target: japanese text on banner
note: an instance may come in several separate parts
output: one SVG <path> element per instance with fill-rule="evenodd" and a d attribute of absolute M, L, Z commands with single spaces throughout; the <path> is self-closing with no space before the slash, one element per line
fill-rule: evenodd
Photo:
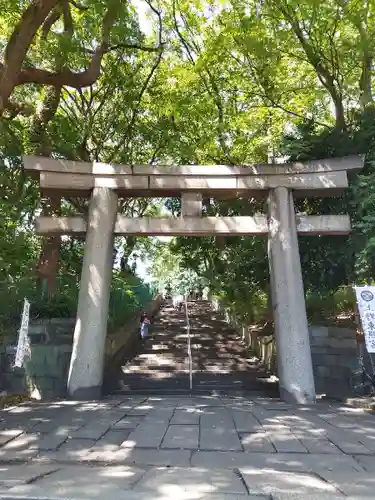
<path fill-rule="evenodd" d="M 375 353 L 375 286 L 365 286 L 363 287 L 355 287 L 356 296 L 358 308 L 360 316 L 362 327 L 364 333 L 366 346 L 368 353 Z"/>
<path fill-rule="evenodd" d="M 29 319 L 30 303 L 24 298 L 24 305 L 21 323 L 21 327 L 19 331 L 19 336 L 14 365 L 16 367 L 22 367 L 25 357 L 30 354 L 30 350 L 28 334 L 29 323 Z"/>

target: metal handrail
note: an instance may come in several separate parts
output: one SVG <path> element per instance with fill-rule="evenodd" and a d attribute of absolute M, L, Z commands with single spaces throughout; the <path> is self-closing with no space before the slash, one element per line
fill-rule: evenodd
<path fill-rule="evenodd" d="M 189 316 L 188 309 L 187 294 L 185 294 L 185 313 L 186 317 L 187 339 L 188 355 L 189 363 L 189 379 L 190 391 L 192 391 L 192 362 L 191 341 L 191 336 L 190 334 L 191 330 Z"/>

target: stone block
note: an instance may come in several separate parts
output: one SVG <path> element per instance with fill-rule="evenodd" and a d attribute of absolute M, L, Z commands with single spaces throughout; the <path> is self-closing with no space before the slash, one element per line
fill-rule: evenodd
<path fill-rule="evenodd" d="M 110 426 L 110 423 L 100 422 L 96 420 L 90 422 L 85 426 L 72 433 L 71 438 L 75 439 L 98 440 L 107 432 Z"/>
<path fill-rule="evenodd" d="M 63 396 L 66 394 L 67 386 L 67 381 L 66 377 L 62 378 L 63 379 L 58 378 L 54 379 L 54 394 L 57 396 Z"/>
<path fill-rule="evenodd" d="M 125 439 L 127 438 L 131 431 L 131 429 L 123 430 L 110 430 L 105 433 L 96 443 L 93 449 L 94 452 L 99 451 L 103 449 L 110 449 L 117 450 Z"/>
<path fill-rule="evenodd" d="M 331 366 L 335 366 L 339 365 L 339 362 L 340 356 L 336 354 L 326 354 L 321 357 L 321 363 L 322 365 Z"/>
<path fill-rule="evenodd" d="M 202 216 L 202 193 L 181 193 L 181 216 Z"/>
<path fill-rule="evenodd" d="M 232 409 L 231 413 L 234 421 L 235 422 L 235 426 L 238 432 L 248 433 L 252 433 L 262 431 L 262 427 L 260 423 L 251 412 L 245 411 L 240 410 L 242 409 Z"/>
<path fill-rule="evenodd" d="M 330 379 L 331 378 L 315 376 L 315 378 L 314 376 L 316 392 L 319 394 L 320 393 L 326 393 L 327 391 L 327 387 L 329 387 Z"/>
<path fill-rule="evenodd" d="M 139 425 L 141 421 L 141 417 L 136 417 L 128 416 L 123 418 L 117 422 L 111 427 L 115 430 L 123 431 L 121 430 L 133 430 Z"/>
<path fill-rule="evenodd" d="M 319 473 L 319 471 L 328 469 L 346 471 L 350 472 L 354 470 L 363 470 L 356 460 L 350 456 L 338 454 L 336 455 L 318 453 L 314 454 L 306 453 L 250 453 L 228 452 L 198 451 L 192 454 L 191 462 L 193 467 L 231 468 L 229 469 L 247 467 L 264 468 L 288 472 L 314 472 Z"/>
<path fill-rule="evenodd" d="M 207 495 L 220 493 L 246 495 L 246 490 L 239 476 L 232 471 L 226 470 L 221 470 L 186 468 L 155 468 L 146 472 L 145 476 L 135 487 L 135 491 L 140 490 L 149 490 L 151 495 L 156 492 L 169 491 L 173 491 L 174 498 L 205 498 Z"/>
<path fill-rule="evenodd" d="M 199 445 L 200 449 L 208 450 L 227 451 L 232 450 L 236 450 L 240 451 L 242 448 L 238 435 L 234 428 L 231 428 L 227 426 L 217 426 L 214 428 L 201 428 L 200 439 Z"/>
<path fill-rule="evenodd" d="M 53 337 L 53 344 L 56 345 L 62 345 L 71 346 L 73 341 L 73 336 L 74 332 L 69 333 L 71 334 L 61 333 L 57 330 Z"/>
<path fill-rule="evenodd" d="M 241 434 L 240 439 L 241 437 L 241 443 L 245 452 L 249 452 L 252 453 L 256 452 L 267 453 L 273 453 L 276 451 L 275 448 L 268 437 L 267 432 L 258 432 Z"/>
<path fill-rule="evenodd" d="M 311 341 L 311 346 L 322 347 L 329 345 L 329 340 L 330 340 L 327 335 L 327 337 L 321 336 L 319 336 L 315 337 L 311 337 L 310 343 Z"/>
<path fill-rule="evenodd" d="M 339 398 L 348 397 L 351 393 L 349 385 L 349 381 L 342 378 L 329 377 L 331 378 L 326 379 L 325 388 L 324 386 L 324 392 L 330 397 Z"/>
<path fill-rule="evenodd" d="M 52 346 L 46 346 L 44 347 L 46 364 L 46 371 L 47 369 L 49 373 L 54 373 L 56 370 L 56 366 L 58 366 L 60 353 L 58 347 L 59 346 L 55 346 L 51 345 Z"/>
<path fill-rule="evenodd" d="M 59 448 L 59 452 L 72 453 L 77 452 L 83 455 L 88 455 L 89 451 L 98 441 L 91 439 L 75 439 L 71 438 L 71 439 L 64 440 L 63 444 Z"/>
<path fill-rule="evenodd" d="M 70 432 L 65 432 L 56 430 L 42 436 L 38 442 L 34 444 L 33 448 L 35 448 L 41 451 L 54 451 L 66 441 Z"/>
<path fill-rule="evenodd" d="M 46 361 L 46 351 L 43 346 L 33 346 L 31 350 L 31 355 L 30 359 L 26 362 L 26 366 L 32 371 L 33 367 L 37 367 L 44 366 Z"/>
<path fill-rule="evenodd" d="M 42 465 L 41 464 L 35 465 L 29 465 L 10 465 L 2 466 L 0 472 L 0 484 L 5 486 L 10 487 L 14 486 L 18 484 L 25 484 L 33 482 L 37 479 L 50 474 L 59 468 L 58 466 Z"/>
<path fill-rule="evenodd" d="M 356 339 L 354 338 L 339 338 L 331 337 L 327 339 L 327 345 L 330 347 L 339 351 L 342 349 L 356 349 L 357 345 Z"/>
<path fill-rule="evenodd" d="M 314 339 L 318 337 L 328 337 L 329 332 L 328 331 L 328 327 L 320 326 L 311 326 L 309 329 L 311 335 Z"/>
<path fill-rule="evenodd" d="M 360 465 L 368 472 L 373 476 L 375 475 L 375 456 L 365 456 L 359 455 L 355 457 L 355 458 Z"/>
<path fill-rule="evenodd" d="M 349 475 L 344 473 L 325 471 L 320 473 L 320 476 L 328 483 L 337 488 L 348 497 L 352 498 L 357 495 L 360 498 L 367 498 L 369 499 L 374 497 L 375 485 L 375 478 L 371 475 L 367 473 L 353 473 Z"/>
<path fill-rule="evenodd" d="M 5 386 L 9 392 L 16 394 L 25 394 L 28 390 L 26 381 L 26 377 L 21 373 L 16 374 L 10 373 L 9 373 L 5 375 L 4 380 Z"/>
<path fill-rule="evenodd" d="M 277 452 L 284 453 L 292 452 L 299 453 L 307 453 L 308 451 L 298 438 L 291 432 L 288 428 L 281 425 L 264 425 L 263 427 L 267 433 L 268 437 L 272 443 L 275 448 Z"/>
<path fill-rule="evenodd" d="M 329 327 L 328 332 L 329 332 L 329 336 L 335 338 L 349 338 L 356 339 L 356 331 L 353 329 L 343 328 L 339 327 L 335 327 L 331 326 L 333 327 Z"/>
<path fill-rule="evenodd" d="M 275 471 L 270 472 L 266 470 L 261 470 L 250 467 L 239 468 L 250 494 L 271 494 L 273 499 L 275 494 L 283 493 L 288 494 L 294 493 L 300 495 L 300 498 L 309 498 L 309 494 L 316 494 L 321 495 L 327 493 L 338 493 L 335 487 L 331 485 L 324 480 L 314 475 L 315 474 Z"/>
<path fill-rule="evenodd" d="M 340 359 L 340 365 L 349 369 L 349 370 L 353 370 L 357 367 L 358 363 L 358 359 L 357 358 L 356 353 L 353 353 L 353 356 L 342 356 Z"/>
<path fill-rule="evenodd" d="M 179 467 L 178 466 L 184 467 L 190 466 L 191 450 L 185 450 L 146 449 L 134 448 L 129 455 L 128 450 L 124 450 L 125 461 L 129 461 L 137 465 L 147 465 Z"/>
<path fill-rule="evenodd" d="M 132 448 L 135 446 L 139 448 L 157 448 L 160 446 L 168 427 L 168 423 L 160 424 L 161 423 L 155 424 L 152 421 L 148 422 L 142 422 L 129 436 L 122 444 L 122 447 L 128 448 Z"/>
<path fill-rule="evenodd" d="M 325 346 L 315 346 L 311 345 L 311 351 L 312 357 L 315 356 L 321 355 L 323 354 L 327 354 L 327 347 Z"/>
<path fill-rule="evenodd" d="M 30 450 L 36 448 L 40 440 L 40 435 L 35 433 L 23 433 L 10 441 L 1 448 L 1 451 L 12 452 L 18 452 Z"/>
<path fill-rule="evenodd" d="M 199 437 L 199 425 L 170 425 L 165 435 L 160 448 L 179 449 L 198 449 Z"/>
<path fill-rule="evenodd" d="M 152 408 L 150 405 L 146 404 L 141 404 L 137 406 L 136 406 L 130 411 L 128 413 L 129 416 L 144 416 L 148 414 Z"/>
<path fill-rule="evenodd" d="M 320 354 L 315 353 L 311 353 L 311 355 L 313 367 L 316 366 L 321 365 L 325 365 L 325 356 L 327 355 L 327 351 L 322 352 L 324 353 L 318 353 Z"/>
<path fill-rule="evenodd" d="M 172 419 L 170 423 L 174 425 L 198 425 L 199 423 L 200 413 L 198 412 L 194 412 L 182 409 L 177 409 L 174 414 Z"/>
<path fill-rule="evenodd" d="M 35 385 L 39 388 L 42 393 L 46 391 L 53 391 L 54 387 L 54 379 L 51 377 L 42 377 L 35 380 Z"/>
<path fill-rule="evenodd" d="M 316 374 L 320 377 L 329 377 L 331 373 L 330 367 L 328 367 L 323 365 L 319 365 L 317 366 L 316 367 Z"/>
<path fill-rule="evenodd" d="M 38 480 L 34 483 L 14 488 L 12 492 L 19 498 L 33 498 L 86 499 L 95 499 L 100 498 L 110 500 L 125 500 L 128 496 L 128 491 L 142 476 L 144 471 L 133 466 L 92 467 L 80 465 L 65 465 L 56 472 L 46 475 Z"/>
<path fill-rule="evenodd" d="M 30 325 L 29 328 L 28 333 L 31 345 L 43 345 L 49 342 L 49 334 L 48 329 L 46 325 Z"/>
<path fill-rule="evenodd" d="M 48 320 L 51 325 L 61 329 L 62 330 L 69 332 L 70 332 L 72 328 L 74 330 L 76 320 L 74 319 L 76 318 L 52 318 Z"/>
<path fill-rule="evenodd" d="M 22 429 L 5 429 L 0 431 L 0 446 L 2 446 L 11 441 L 19 436 L 23 433 Z"/>
<path fill-rule="evenodd" d="M 345 380 L 349 378 L 351 374 L 351 372 L 349 368 L 344 366 L 339 365 L 335 367 L 331 367 L 331 372 L 330 374 L 332 378 L 336 379 Z"/>

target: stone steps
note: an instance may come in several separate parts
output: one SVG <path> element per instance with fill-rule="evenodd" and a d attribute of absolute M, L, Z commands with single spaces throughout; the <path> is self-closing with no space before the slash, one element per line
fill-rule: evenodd
<path fill-rule="evenodd" d="M 217 313 L 212 311 L 209 302 L 189 303 L 193 378 L 193 391 L 190 390 L 189 363 L 185 313 L 176 311 L 169 307 L 165 307 L 155 320 L 150 330 L 150 335 L 143 346 L 143 350 L 132 360 L 122 367 L 122 375 L 117 388 L 112 391 L 116 393 L 169 394 L 192 393 L 207 394 L 243 394 L 249 391 L 259 394 L 267 393 L 267 386 L 264 382 L 264 372 L 252 356 L 239 337 Z"/>

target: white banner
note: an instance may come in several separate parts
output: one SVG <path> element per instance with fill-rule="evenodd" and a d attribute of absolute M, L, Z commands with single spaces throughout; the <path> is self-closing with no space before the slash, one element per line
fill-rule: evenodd
<path fill-rule="evenodd" d="M 364 333 L 366 348 L 369 353 L 375 353 L 375 286 L 364 286 L 362 287 L 353 287 L 355 288 L 357 303 L 361 321 L 362 327 Z"/>
<path fill-rule="evenodd" d="M 21 368 L 23 364 L 25 356 L 30 354 L 30 348 L 28 334 L 29 321 L 30 303 L 24 298 L 24 305 L 20 328 L 19 333 L 18 343 L 16 353 L 14 365 L 16 367 Z"/>

